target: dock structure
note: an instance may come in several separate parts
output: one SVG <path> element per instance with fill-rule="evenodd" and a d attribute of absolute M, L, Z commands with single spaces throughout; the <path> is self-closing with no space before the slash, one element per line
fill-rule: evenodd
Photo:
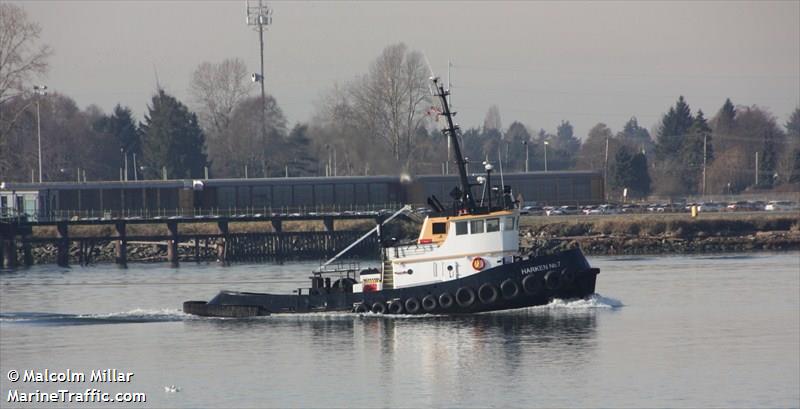
<path fill-rule="evenodd" d="M 224 216 L 213 215 L 191 216 L 72 219 L 29 220 L 24 217 L 1 219 L 0 224 L 0 256 L 3 268 L 14 268 L 21 264 L 27 266 L 34 264 L 32 246 L 52 244 L 56 249 L 56 264 L 67 268 L 71 262 L 86 264 L 92 263 L 94 251 L 99 244 L 114 243 L 114 261 L 123 268 L 129 261 L 129 247 L 132 243 L 166 246 L 166 261 L 177 267 L 181 258 L 179 248 L 190 247 L 190 258 L 197 261 L 213 259 L 223 263 L 242 261 L 279 261 L 296 258 L 319 259 L 331 256 L 364 233 L 363 231 L 335 230 L 335 222 L 341 220 L 374 220 L 377 224 L 386 216 L 382 213 L 372 212 L 338 214 L 313 214 L 246 215 Z M 323 231 L 284 231 L 284 224 L 288 221 L 322 221 Z M 269 222 L 273 230 L 262 232 L 231 232 L 230 223 Z M 105 236 L 88 236 L 71 233 L 83 226 L 112 227 L 113 234 Z M 130 227 L 137 225 L 160 225 L 166 233 L 132 234 Z M 376 237 L 363 243 L 354 253 L 364 255 L 377 254 L 378 245 Z M 203 233 L 191 232 L 182 232 L 181 227 L 205 223 L 215 226 L 212 232 Z M 54 228 L 54 237 L 34 237 L 32 233 L 36 227 Z"/>

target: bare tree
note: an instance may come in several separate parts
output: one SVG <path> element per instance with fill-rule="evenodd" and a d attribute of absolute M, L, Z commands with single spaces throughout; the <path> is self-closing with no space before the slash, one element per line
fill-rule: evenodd
<path fill-rule="evenodd" d="M 429 91 L 427 84 L 428 75 L 422 54 L 416 51 L 410 51 L 404 43 L 387 46 L 378 58 L 373 62 L 368 73 L 360 80 L 350 85 L 349 89 L 356 118 L 366 124 L 373 135 L 382 137 L 391 147 L 392 155 L 396 161 L 406 167 L 410 165 L 415 149 L 414 139 L 418 129 L 425 119 L 424 112 L 428 107 Z"/>
<path fill-rule="evenodd" d="M 197 106 L 197 110 L 201 124 L 210 136 L 217 136 L 221 134 L 229 127 L 233 112 L 237 105 L 249 95 L 252 90 L 247 83 L 247 69 L 245 63 L 239 58 L 226 59 L 217 64 L 206 62 L 201 63 L 194 71 L 190 85 L 190 93 L 194 102 Z"/>
<path fill-rule="evenodd" d="M 616 153 L 620 146 L 619 140 L 613 136 L 612 130 L 605 123 L 598 123 L 590 130 L 586 139 L 579 149 L 576 166 L 577 169 L 595 170 L 604 171 L 607 164 L 609 169 L 613 166 Z M 608 164 L 606 161 L 606 140 L 609 144 Z"/>
<path fill-rule="evenodd" d="M 286 158 L 284 154 L 287 150 L 286 142 L 287 126 L 286 120 L 279 106 L 272 96 L 267 95 L 267 133 L 263 136 L 261 130 L 262 108 L 260 96 L 247 98 L 241 101 L 230 114 L 230 123 L 218 137 L 210 138 L 207 142 L 209 158 L 212 163 L 212 169 L 215 177 L 243 177 L 245 165 L 248 169 L 248 176 L 256 176 L 260 177 L 280 174 L 280 170 L 290 158 Z"/>
<path fill-rule="evenodd" d="M 502 131 L 502 124 L 501 117 L 499 109 L 497 105 L 492 105 L 488 110 L 485 116 L 484 123 L 484 131 L 487 131 L 493 129 L 500 131 Z"/>
<path fill-rule="evenodd" d="M 47 59 L 52 52 L 48 45 L 35 46 L 40 36 L 41 28 L 37 23 L 28 21 L 27 13 L 20 7 L 12 4 L 2 3 L 0 7 L 0 104 L 17 95 L 24 92 L 27 82 L 39 75 L 45 74 L 48 66 Z"/>
<path fill-rule="evenodd" d="M 0 169 L 11 165 L 6 159 L 9 157 L 8 146 L 10 130 L 30 104 L 11 103 L 14 98 L 24 94 L 31 80 L 45 73 L 47 69 L 47 59 L 52 53 L 50 48 L 45 45 L 36 46 L 42 29 L 37 23 L 29 21 L 26 12 L 19 6 L 0 2 Z"/>

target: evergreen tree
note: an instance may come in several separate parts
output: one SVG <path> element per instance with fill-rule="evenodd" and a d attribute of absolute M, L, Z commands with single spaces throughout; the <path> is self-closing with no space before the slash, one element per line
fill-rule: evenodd
<path fill-rule="evenodd" d="M 612 191 L 621 194 L 624 188 L 628 188 L 628 197 L 635 197 L 639 198 L 649 196 L 651 188 L 651 182 L 646 155 L 642 152 L 634 153 L 630 147 L 623 145 L 618 149 L 611 166 L 609 178 L 609 185 Z"/>
<path fill-rule="evenodd" d="M 289 164 L 288 163 L 290 176 L 313 176 L 317 174 L 317 162 L 310 152 L 310 139 L 308 136 L 308 125 L 298 123 L 293 128 L 289 134 L 288 139 L 288 143 L 292 158 Z"/>
<path fill-rule="evenodd" d="M 197 116 L 193 113 L 182 103 L 160 88 L 157 94 L 153 96 L 144 123 L 140 124 L 142 139 L 142 150 L 144 158 L 149 167 L 158 172 L 165 166 L 169 178 L 202 178 L 204 167 L 208 164 L 205 152 L 205 137 L 198 123 Z"/>
<path fill-rule="evenodd" d="M 715 123 L 715 131 L 726 134 L 731 132 L 734 128 L 735 124 L 735 117 L 736 113 L 735 108 L 729 97 L 725 102 L 718 112 Z"/>
<path fill-rule="evenodd" d="M 636 117 L 632 117 L 624 126 L 622 131 L 617 134 L 617 138 L 623 143 L 632 147 L 637 151 L 644 151 L 648 153 L 652 153 L 654 144 L 647 129 L 640 126 Z"/>
<path fill-rule="evenodd" d="M 631 168 L 633 175 L 629 189 L 629 196 L 634 197 L 645 197 L 649 195 L 651 190 L 651 180 L 649 175 L 649 171 L 647 157 L 645 153 L 641 152 L 634 155 L 631 162 Z"/>
<path fill-rule="evenodd" d="M 795 109 L 786 125 L 788 156 L 789 154 L 789 170 L 788 181 L 791 183 L 796 183 L 800 182 L 800 107 Z"/>
<path fill-rule="evenodd" d="M 470 128 L 461 135 L 460 142 L 462 153 L 465 157 L 476 160 L 483 157 L 482 153 L 483 143 L 483 134 L 479 128 Z M 451 173 L 456 173 L 455 158 L 451 150 L 450 164 L 448 165 Z"/>
<path fill-rule="evenodd" d="M 569 169 L 574 167 L 576 160 L 577 154 L 581 144 L 580 140 L 574 136 L 574 131 L 573 127 L 569 121 L 562 121 L 557 128 L 557 132 L 549 147 L 552 148 L 548 153 L 548 166 L 550 170 L 563 169 Z"/>
<path fill-rule="evenodd" d="M 123 155 L 127 155 L 131 159 L 134 153 L 141 158 L 142 149 L 141 144 L 140 134 L 133 117 L 132 111 L 127 107 L 123 107 L 117 103 L 112 114 L 108 116 L 104 116 L 98 119 L 93 125 L 94 130 L 108 134 L 113 140 L 113 144 L 117 146 L 118 152 L 113 157 L 112 161 L 118 164 L 117 169 L 124 168 L 124 162 Z M 129 158 L 128 171 L 133 179 L 132 172 L 136 171 L 133 167 L 133 161 Z"/>
<path fill-rule="evenodd" d="M 706 163 L 709 164 L 713 158 L 713 147 L 711 143 L 711 130 L 703 114 L 702 110 L 699 110 L 695 118 L 683 144 L 681 154 L 682 161 L 681 179 L 690 193 L 697 193 L 700 189 L 702 182 L 704 143 L 705 142 Z"/>
<path fill-rule="evenodd" d="M 659 161 L 673 160 L 680 160 L 680 155 L 684 141 L 694 121 L 689 105 L 685 101 L 681 95 L 673 108 L 672 106 L 664 117 L 658 131 L 656 146 L 656 156 Z"/>
<path fill-rule="evenodd" d="M 531 137 L 527 129 L 522 123 L 515 121 L 509 127 L 505 135 L 505 138 L 507 143 L 508 159 L 504 165 L 504 170 L 509 171 L 516 170 L 525 171 L 526 148 L 530 161 L 531 153 L 536 153 L 531 151 L 532 146 L 529 146 Z"/>
<path fill-rule="evenodd" d="M 614 162 L 611 166 L 609 172 L 609 188 L 613 191 L 620 191 L 625 188 L 631 188 L 634 182 L 633 156 L 628 147 L 622 146 L 617 151 L 614 158 Z"/>

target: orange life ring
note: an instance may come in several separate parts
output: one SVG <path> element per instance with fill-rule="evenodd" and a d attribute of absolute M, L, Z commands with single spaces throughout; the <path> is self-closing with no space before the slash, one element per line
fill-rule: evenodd
<path fill-rule="evenodd" d="M 472 260 L 472 268 L 478 271 L 482 270 L 486 267 L 486 263 L 484 259 L 480 257 L 477 257 Z"/>

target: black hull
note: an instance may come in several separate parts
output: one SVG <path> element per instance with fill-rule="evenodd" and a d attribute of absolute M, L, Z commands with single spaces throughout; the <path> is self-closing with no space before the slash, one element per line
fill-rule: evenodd
<path fill-rule="evenodd" d="M 459 314 L 520 308 L 547 304 L 554 298 L 566 299 L 586 297 L 594 293 L 596 280 L 599 269 L 591 268 L 579 248 L 550 255 L 533 257 L 502 265 L 459 279 L 412 287 L 364 293 L 345 292 L 339 289 L 319 290 L 311 294 L 276 295 L 271 294 L 222 291 L 209 302 L 190 301 L 184 302 L 184 312 L 202 316 L 243 317 L 284 313 L 339 312 L 372 312 L 390 314 Z"/>

